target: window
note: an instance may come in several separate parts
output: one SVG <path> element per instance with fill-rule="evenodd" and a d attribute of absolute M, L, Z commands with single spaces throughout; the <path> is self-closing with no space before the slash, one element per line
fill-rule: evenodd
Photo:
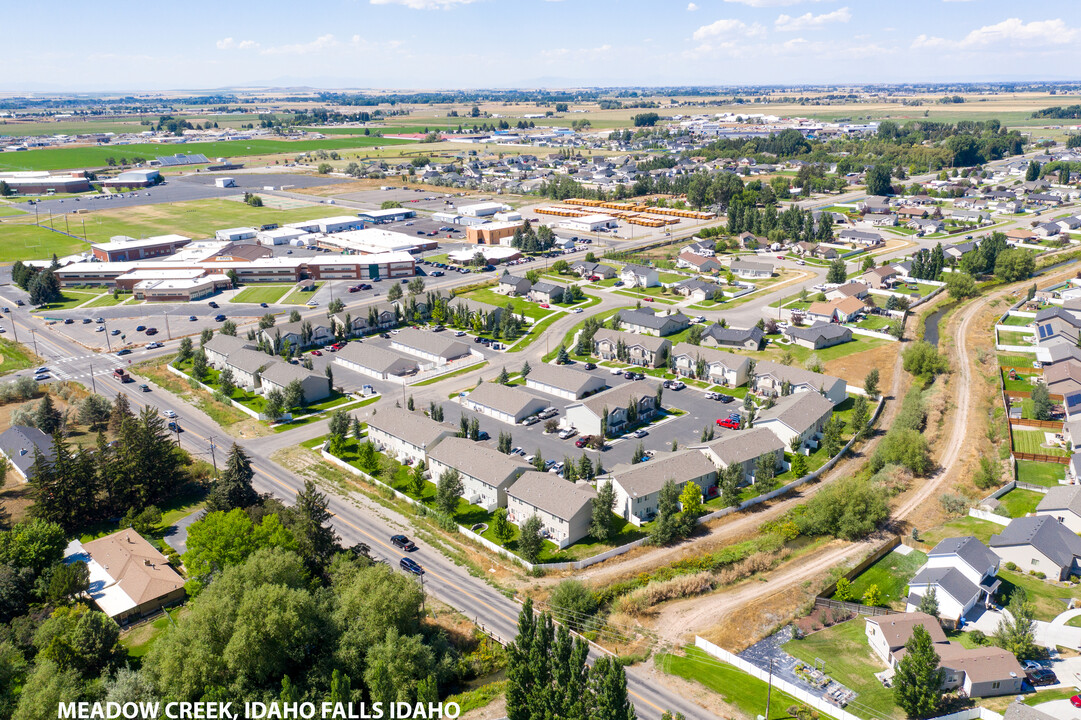
<path fill-rule="evenodd" d="M 992 689 L 998 689 L 1000 686 L 1000 682 L 998 681 L 996 681 L 992 683 Z"/>

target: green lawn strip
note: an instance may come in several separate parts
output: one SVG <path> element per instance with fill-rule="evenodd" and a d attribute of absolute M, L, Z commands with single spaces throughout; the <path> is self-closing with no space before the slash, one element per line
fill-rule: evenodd
<path fill-rule="evenodd" d="M 573 348 L 575 335 L 584 327 L 586 318 L 584 318 L 574 325 L 564 336 L 561 342 L 569 351 Z M 616 308 L 590 316 L 595 318 L 603 324 L 613 315 L 621 310 L 630 309 L 630 306 Z M 541 359 L 545 362 L 549 362 L 557 356 L 559 344 L 557 344 Z M 587 358 L 576 358 L 584 360 Z"/>
<path fill-rule="evenodd" d="M 236 303 L 261 303 L 265 302 L 269 304 L 276 303 L 286 293 L 295 288 L 295 284 L 273 284 L 275 285 L 255 286 L 246 287 L 233 297 L 229 302 Z"/>
<path fill-rule="evenodd" d="M 302 416 L 293 420 L 274 425 L 272 429 L 276 432 L 285 432 L 327 418 L 324 414 L 316 413 Z M 374 396 L 362 401 L 338 405 L 334 410 L 352 411 L 371 404 L 379 400 L 381 396 Z"/>
<path fill-rule="evenodd" d="M 663 672 L 681 677 L 689 681 L 698 683 L 721 696 L 725 702 L 740 709 L 746 717 L 758 717 L 764 715 L 769 689 L 767 683 L 743 672 L 737 668 L 721 661 L 698 648 L 689 646 L 684 648 L 684 655 L 665 653 L 656 656 L 655 663 Z M 786 708 L 799 703 L 787 694 L 775 689 L 772 693 L 769 720 L 786 720 L 791 717 Z"/>
<path fill-rule="evenodd" d="M 536 304 L 518 297 L 510 297 L 500 294 L 489 288 L 482 288 L 457 296 L 469 300 L 473 300 L 497 307 L 504 308 L 509 301 L 517 315 L 524 315 L 537 321 L 552 315 L 553 311 L 541 308 Z"/>
<path fill-rule="evenodd" d="M 921 539 L 925 546 L 931 548 L 944 538 L 971 535 L 976 537 L 985 544 L 989 543 L 991 535 L 1001 533 L 1003 526 L 993 522 L 971 517 L 962 517 L 950 521 L 938 527 L 921 534 Z"/>
<path fill-rule="evenodd" d="M 997 344 L 1013 346 L 1023 346 L 1032 345 L 1035 337 L 1032 333 L 997 331 Z"/>
<path fill-rule="evenodd" d="M 412 384 L 413 387 L 430 385 L 440 381 L 458 376 L 485 367 L 489 363 L 486 361 L 481 363 L 460 369 L 453 372 L 431 378 Z"/>
<path fill-rule="evenodd" d="M 650 288 L 643 290 L 636 289 L 634 290 L 618 290 L 614 293 L 633 298 L 643 299 L 647 297 L 653 298 L 653 302 L 659 302 L 665 304 L 672 305 L 677 304 L 678 300 L 668 298 L 661 293 L 658 288 Z"/>
<path fill-rule="evenodd" d="M 506 692 L 508 681 L 502 680 L 485 684 L 477 688 L 453 695 L 446 698 L 445 703 L 453 703 L 457 704 L 462 714 L 485 707 Z"/>
<path fill-rule="evenodd" d="M 533 324 L 530 328 L 529 332 L 514 343 L 506 352 L 519 352 L 525 349 L 542 335 L 546 331 L 549 326 L 562 317 L 560 314 L 553 314 L 547 318 Z"/>
<path fill-rule="evenodd" d="M 580 308 L 584 310 L 600 303 L 602 299 L 596 295 L 586 294 L 584 301 L 566 303 L 562 302 L 558 303 L 554 303 L 555 306 L 567 309 L 576 308 Z"/>
<path fill-rule="evenodd" d="M 57 302 L 51 303 L 38 307 L 34 312 L 42 312 L 72 309 L 98 297 L 99 293 L 77 291 L 71 290 L 63 290 L 61 296 L 61 300 Z"/>
<path fill-rule="evenodd" d="M 304 305 L 321 289 L 324 283 L 319 282 L 315 284 L 315 289 L 311 291 L 300 291 L 296 290 L 278 301 L 282 304 Z"/>
<path fill-rule="evenodd" d="M 0 357 L 2 361 L 0 365 L 0 375 L 4 375 L 24 369 L 37 366 L 43 362 L 42 358 L 33 353 L 29 347 L 4 338 L 0 338 Z"/>
<path fill-rule="evenodd" d="M 0 225 L 0 262 L 13 262 L 17 260 L 46 259 L 55 254 L 60 257 L 89 250 L 89 246 L 84 241 L 46 228 L 25 223 L 14 222 Z"/>
<path fill-rule="evenodd" d="M 1034 318 L 1011 315 L 997 324 L 1012 326 L 1026 326 L 1034 322 Z"/>
<path fill-rule="evenodd" d="M 658 274 L 658 280 L 662 283 L 677 283 L 687 279 L 692 276 L 675 273 L 662 272 Z"/>
<path fill-rule="evenodd" d="M 886 339 L 855 335 L 852 341 L 830 347 L 817 350 L 813 350 L 793 343 L 786 345 L 775 344 L 768 350 L 744 353 L 753 357 L 763 359 L 777 360 L 786 351 L 790 353 L 798 365 L 802 365 L 811 355 L 815 355 L 824 363 L 838 358 L 872 349 L 879 346 L 893 341 Z"/>
<path fill-rule="evenodd" d="M 1044 447 L 1045 437 L 1045 432 L 1041 430 L 1022 430 L 1019 425 L 1013 427 L 1013 449 L 1017 452 L 1048 455 L 1060 457 L 1069 457 L 1065 451 L 1056 447 Z"/>
<path fill-rule="evenodd" d="M 875 655 L 868 644 L 865 632 L 866 621 L 862 616 L 810 634 L 801 639 L 794 639 L 782 646 L 786 652 L 813 667 L 817 659 L 825 660 L 824 672 L 858 694 L 857 701 L 861 706 L 869 707 L 890 717 L 904 717 L 904 712 L 895 704 L 892 690 L 884 687 L 874 674 L 885 669 L 885 665 Z"/>
<path fill-rule="evenodd" d="M 1072 627 L 1081 627 L 1081 616 L 1076 616 L 1066 621 L 1065 625 Z"/>
<path fill-rule="evenodd" d="M 1075 687 L 1053 690 L 1039 690 L 1025 699 L 1022 704 L 1033 706 L 1038 706 L 1043 703 L 1050 702 L 1056 700 L 1067 700 L 1078 693 Z"/>
<path fill-rule="evenodd" d="M 998 576 L 1002 583 L 998 591 L 1001 598 L 1008 598 L 1013 591 L 1015 587 L 1022 587 L 1026 592 L 1029 600 L 1033 605 L 1034 615 L 1037 620 L 1050 621 L 1067 609 L 1066 603 L 1076 596 L 1076 591 L 1070 588 L 1056 585 L 1044 580 L 1018 572 L 1010 571 L 1001 566 Z"/>
<path fill-rule="evenodd" d="M 986 646 L 978 644 L 973 638 L 970 632 L 951 630 L 943 630 L 949 640 L 957 643 L 968 649 L 973 649 Z"/>
<path fill-rule="evenodd" d="M 1014 518 L 1022 517 L 1035 511 L 1036 507 L 1045 496 L 1044 494 L 1034 491 L 1017 488 L 1000 497 L 999 500 L 1009 517 Z"/>
<path fill-rule="evenodd" d="M 112 293 L 101 293 L 97 298 L 82 306 L 83 309 L 102 307 L 109 307 L 119 305 L 134 297 L 131 293 L 121 293 L 118 297 L 114 297 Z"/>
<path fill-rule="evenodd" d="M 1004 354 L 998 354 L 998 361 L 1001 366 L 1006 367 L 1027 368 L 1031 369 L 1034 358 L 1032 355 Z"/>
<path fill-rule="evenodd" d="M 24 210 L 4 204 L 0 204 L 0 217 L 5 217 L 22 215 L 26 214 Z"/>
<path fill-rule="evenodd" d="M 854 579 L 852 583 L 852 595 L 858 602 L 871 585 L 877 585 L 882 597 L 881 605 L 903 609 L 904 602 L 906 598 L 905 590 L 909 581 L 926 560 L 927 555 L 916 550 L 905 556 L 895 551 L 886 555 Z"/>

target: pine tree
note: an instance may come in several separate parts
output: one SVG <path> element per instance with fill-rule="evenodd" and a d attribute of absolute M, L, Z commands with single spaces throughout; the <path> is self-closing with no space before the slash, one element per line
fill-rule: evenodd
<path fill-rule="evenodd" d="M 219 477 L 212 485 L 207 501 L 207 507 L 210 512 L 218 511 L 227 512 L 236 508 L 245 509 L 259 502 L 259 497 L 252 485 L 254 474 L 250 459 L 240 446 L 234 442 L 224 463 Z"/>
<path fill-rule="evenodd" d="M 934 649 L 930 634 L 922 625 L 916 625 L 905 647 L 906 653 L 897 664 L 894 679 L 894 699 L 909 717 L 930 717 L 939 709 L 942 697 L 942 672 L 939 666 L 940 658 Z"/>
<path fill-rule="evenodd" d="M 51 435 L 59 430 L 63 422 L 63 414 L 55 407 L 50 394 L 46 393 L 34 410 L 33 418 L 35 426 L 45 434 Z"/>
<path fill-rule="evenodd" d="M 937 619 L 939 616 L 939 607 L 936 590 L 933 586 L 924 596 L 922 596 L 918 605 L 918 611 L 932 616 Z"/>
<path fill-rule="evenodd" d="M 298 544 L 298 552 L 315 573 L 321 574 L 339 547 L 337 536 L 328 524 L 331 516 L 327 509 L 329 504 L 327 496 L 320 492 L 314 482 L 309 479 L 305 481 L 304 489 L 296 495 L 296 501 L 291 513 L 292 518 L 289 527 L 293 532 Z"/>

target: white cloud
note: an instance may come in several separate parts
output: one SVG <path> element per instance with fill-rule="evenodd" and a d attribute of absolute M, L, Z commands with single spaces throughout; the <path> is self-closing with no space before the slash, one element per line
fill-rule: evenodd
<path fill-rule="evenodd" d="M 831 12 L 813 16 L 811 12 L 795 17 L 783 13 L 775 20 L 775 29 L 782 31 L 798 32 L 803 30 L 819 28 L 832 23 L 847 23 L 852 17 L 847 6 Z"/>
<path fill-rule="evenodd" d="M 825 0 L 725 0 L 725 2 L 743 4 L 752 7 L 764 8 L 765 7 L 785 7 L 800 4 L 805 1 L 814 2 L 821 2 Z"/>
<path fill-rule="evenodd" d="M 734 35 L 739 35 L 748 37 L 761 36 L 765 30 L 763 26 L 757 23 L 749 25 L 737 19 L 722 19 L 710 24 L 699 27 L 693 34 L 694 40 L 701 41 L 712 38 Z"/>
<path fill-rule="evenodd" d="M 925 34 L 921 34 L 914 39 L 911 45 L 911 49 L 927 49 L 944 48 L 950 46 L 952 43 L 943 38 L 934 36 L 929 36 Z"/>
<path fill-rule="evenodd" d="M 1081 38 L 1081 29 L 1068 27 L 1062 19 L 1056 19 L 1030 22 L 1026 24 L 1020 18 L 1010 18 L 997 24 L 984 26 L 972 31 L 961 41 L 960 46 L 965 48 L 978 47 L 994 44 L 1067 44 Z"/>
<path fill-rule="evenodd" d="M 694 12 L 698 10 L 699 8 L 694 2 L 690 2 L 686 8 L 688 12 Z"/>
<path fill-rule="evenodd" d="M 217 49 L 222 50 L 235 50 L 233 49 L 246 50 L 255 49 L 259 47 L 259 43 L 251 40 L 246 40 L 238 42 L 231 37 L 228 37 L 216 42 Z"/>
<path fill-rule="evenodd" d="M 339 43 L 333 34 L 327 34 L 316 38 L 312 42 L 271 47 L 262 50 L 262 54 L 267 55 L 306 55 L 320 52 L 337 47 Z"/>
<path fill-rule="evenodd" d="M 414 10 L 441 9 L 449 9 L 455 6 L 460 5 L 470 4 L 476 0 L 370 0 L 371 5 L 401 5 Z"/>

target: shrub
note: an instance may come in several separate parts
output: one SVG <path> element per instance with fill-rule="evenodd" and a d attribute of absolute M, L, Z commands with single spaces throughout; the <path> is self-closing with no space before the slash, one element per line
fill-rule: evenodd
<path fill-rule="evenodd" d="M 1010 571 L 1017 571 L 1018 567 L 1015 562 L 1009 561 L 1005 564 L 1005 568 Z"/>
<path fill-rule="evenodd" d="M 940 496 L 940 502 L 944 510 L 951 515 L 962 515 L 967 511 L 969 504 L 967 498 L 956 494 L 945 493 Z"/>
<path fill-rule="evenodd" d="M 555 587 L 548 600 L 554 616 L 575 630 L 581 630 L 586 620 L 594 615 L 597 610 L 597 600 L 591 591 L 581 582 L 574 580 L 565 580 Z"/>

